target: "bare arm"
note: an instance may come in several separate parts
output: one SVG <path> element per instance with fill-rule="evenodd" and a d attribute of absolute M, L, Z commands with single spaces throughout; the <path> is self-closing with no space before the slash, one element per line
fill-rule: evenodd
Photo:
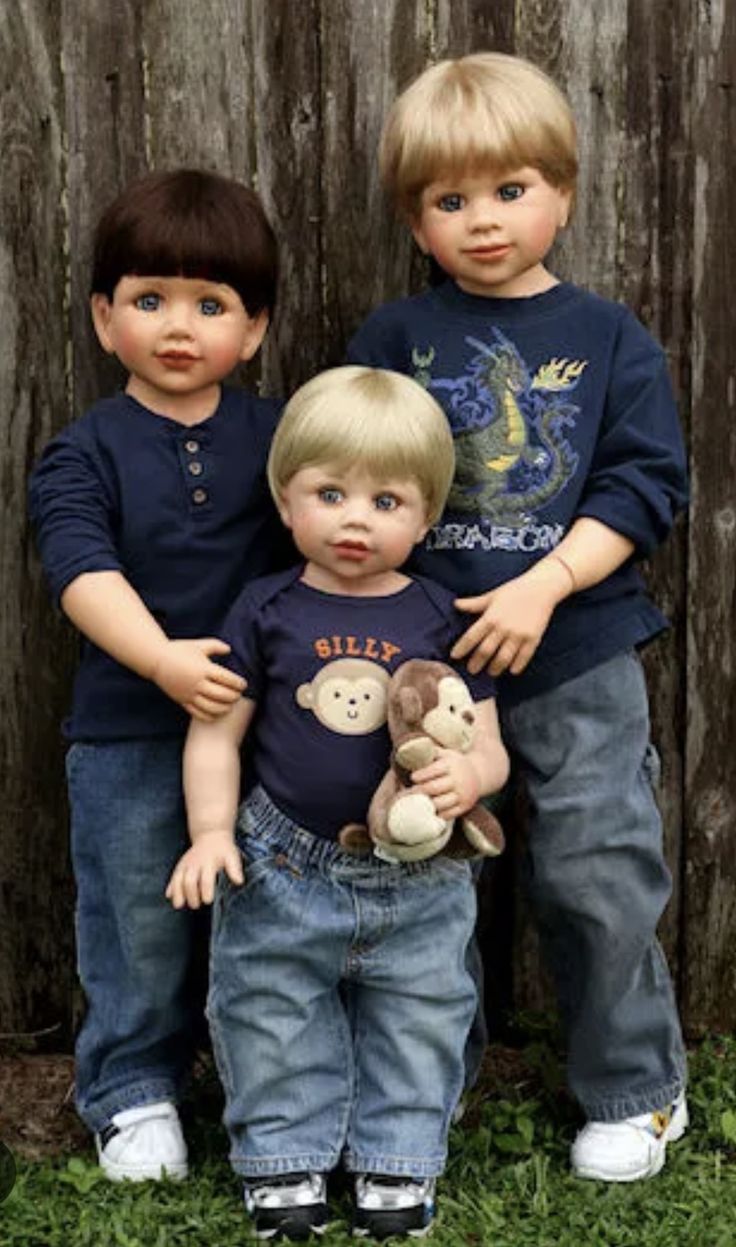
<path fill-rule="evenodd" d="M 476 704 L 476 732 L 472 749 L 464 754 L 452 749 L 441 749 L 436 759 L 428 766 L 412 773 L 412 780 L 433 798 L 437 814 L 446 819 L 456 818 L 467 812 L 483 796 L 498 791 L 508 779 L 509 759 L 501 739 L 495 700 L 489 699 Z"/>
<path fill-rule="evenodd" d="M 184 752 L 184 786 L 189 830 L 192 846 L 176 864 L 165 893 L 175 908 L 198 907 L 213 900 L 217 874 L 223 868 L 233 883 L 242 884 L 244 880 L 240 856 L 234 837 L 240 787 L 240 746 L 255 711 L 255 702 L 242 698 L 227 713 L 211 723 L 193 722 L 190 726 Z"/>
<path fill-rule="evenodd" d="M 457 608 L 479 616 L 454 645 L 451 656 L 456 660 L 468 657 L 468 670 L 475 674 L 487 666 L 491 674 L 498 675 L 507 670 L 513 675 L 522 672 L 536 651 L 556 606 L 571 594 L 597 585 L 625 562 L 633 552 L 634 544 L 626 537 L 593 518 L 581 516 L 572 526 L 562 542 L 524 574 L 482 595 L 456 600 Z"/>
<path fill-rule="evenodd" d="M 214 637 L 189 640 L 170 640 L 151 614 L 141 598 L 119 571 L 101 571 L 81 574 L 68 585 L 61 597 L 61 608 L 84 635 L 113 658 L 139 675 L 156 683 L 167 695 L 186 709 L 193 717 L 207 721 L 221 714 L 238 698 L 246 684 L 239 676 L 211 661 L 211 655 L 229 653 L 229 646 Z"/>

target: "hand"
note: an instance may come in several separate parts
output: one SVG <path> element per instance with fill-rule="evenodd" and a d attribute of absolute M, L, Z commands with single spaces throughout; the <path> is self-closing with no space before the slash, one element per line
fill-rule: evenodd
<path fill-rule="evenodd" d="M 480 782 L 478 774 L 469 756 L 452 749 L 439 749 L 434 761 L 427 766 L 411 773 L 412 783 L 432 798 L 437 815 L 447 820 L 460 817 L 475 805 L 480 795 Z"/>
<path fill-rule="evenodd" d="M 240 852 L 230 832 L 208 832 L 202 834 L 181 858 L 174 869 L 164 894 L 176 910 L 187 906 L 196 910 L 203 904 L 211 904 L 214 898 L 216 878 L 220 870 L 224 869 L 232 884 L 241 885 L 245 882 Z"/>
<path fill-rule="evenodd" d="M 556 606 L 569 592 L 569 577 L 561 564 L 549 560 L 538 564 L 528 572 L 484 594 L 472 598 L 456 599 L 455 606 L 460 610 L 480 616 L 454 644 L 450 657 L 456 660 L 471 656 L 466 664 L 470 673 L 477 674 L 485 668 L 495 677 L 507 670 L 514 675 L 520 674 L 527 666 L 538 646 Z"/>
<path fill-rule="evenodd" d="M 217 638 L 199 638 L 189 640 L 166 640 L 151 674 L 151 679 L 173 700 L 180 704 L 193 718 L 209 723 L 224 714 L 239 698 L 247 683 L 239 676 L 211 660 L 211 655 L 230 653 L 230 646 Z"/>

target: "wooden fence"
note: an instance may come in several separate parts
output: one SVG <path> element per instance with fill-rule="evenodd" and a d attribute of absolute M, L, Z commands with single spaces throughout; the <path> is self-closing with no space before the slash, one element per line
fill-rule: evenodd
<path fill-rule="evenodd" d="M 36 455 L 51 435 L 119 379 L 92 339 L 86 306 L 91 227 L 99 212 L 126 181 L 150 167 L 203 166 L 256 184 L 281 238 L 283 273 L 278 314 L 259 368 L 264 392 L 286 392 L 324 365 L 340 361 L 347 337 L 374 304 L 417 287 L 423 278 L 421 262 L 382 198 L 374 157 L 382 118 L 397 90 L 430 61 L 487 47 L 517 52 L 549 69 L 569 92 L 580 124 L 583 169 L 575 219 L 556 256 L 557 273 L 629 302 L 665 345 L 690 442 L 692 482 L 690 514 L 651 569 L 652 582 L 675 627 L 648 655 L 656 737 L 664 762 L 662 798 L 675 893 L 662 928 L 689 1032 L 736 1025 L 736 642 L 733 619 L 736 596 L 736 268 L 731 227 L 736 219 L 735 111 L 736 5 L 727 0 L 288 0 L 2 0 L 0 30 L 0 605 L 0 1032 L 49 1031 L 55 1044 L 67 1043 L 77 1004 L 73 950 L 73 890 L 69 873 L 59 724 L 68 694 L 76 640 L 49 605 L 25 521 L 25 480 Z M 508 994 L 510 955 L 506 882 L 486 910 L 490 979 Z M 516 914 L 515 1003 L 532 1004 L 543 998 L 534 938 Z"/>

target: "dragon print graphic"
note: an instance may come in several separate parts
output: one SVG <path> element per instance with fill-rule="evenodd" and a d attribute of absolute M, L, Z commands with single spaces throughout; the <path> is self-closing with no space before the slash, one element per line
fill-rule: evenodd
<path fill-rule="evenodd" d="M 515 529 L 533 523 L 535 510 L 560 493 L 577 470 L 578 458 L 566 436 L 566 430 L 574 426 L 580 410 L 565 397 L 576 389 L 588 361 L 551 358 L 531 374 L 514 344 L 496 327 L 490 344 L 468 337 L 465 342 L 474 351 L 467 374 L 458 378 L 433 378 L 434 347 L 413 350 L 414 379 L 434 393 L 447 415 L 455 441 L 456 473 L 447 504 L 450 512 L 484 517 Z"/>

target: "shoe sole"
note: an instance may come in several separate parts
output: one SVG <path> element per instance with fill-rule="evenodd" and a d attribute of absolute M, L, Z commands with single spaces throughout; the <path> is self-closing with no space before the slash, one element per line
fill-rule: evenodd
<path fill-rule="evenodd" d="M 653 1160 L 636 1172 L 625 1174 L 606 1172 L 600 1168 L 584 1167 L 573 1167 L 574 1176 L 584 1179 L 608 1182 L 625 1183 L 643 1180 L 657 1175 L 665 1164 L 667 1144 L 679 1141 L 683 1136 L 689 1125 L 689 1115 L 687 1104 L 684 1100 L 677 1108 L 664 1134 L 663 1145 Z"/>
<path fill-rule="evenodd" d="M 132 1171 L 123 1165 L 118 1165 L 108 1160 L 100 1159 L 99 1164 L 106 1177 L 113 1182 L 129 1181 L 133 1182 L 174 1180 L 181 1181 L 188 1177 L 188 1168 L 186 1164 L 179 1164 L 168 1166 L 152 1166 L 148 1168 Z"/>
<path fill-rule="evenodd" d="M 253 1228 L 255 1238 L 261 1241 L 307 1241 L 313 1235 L 322 1236 L 329 1228 L 329 1224 L 316 1225 L 300 1227 L 277 1226 L 264 1229 Z"/>

